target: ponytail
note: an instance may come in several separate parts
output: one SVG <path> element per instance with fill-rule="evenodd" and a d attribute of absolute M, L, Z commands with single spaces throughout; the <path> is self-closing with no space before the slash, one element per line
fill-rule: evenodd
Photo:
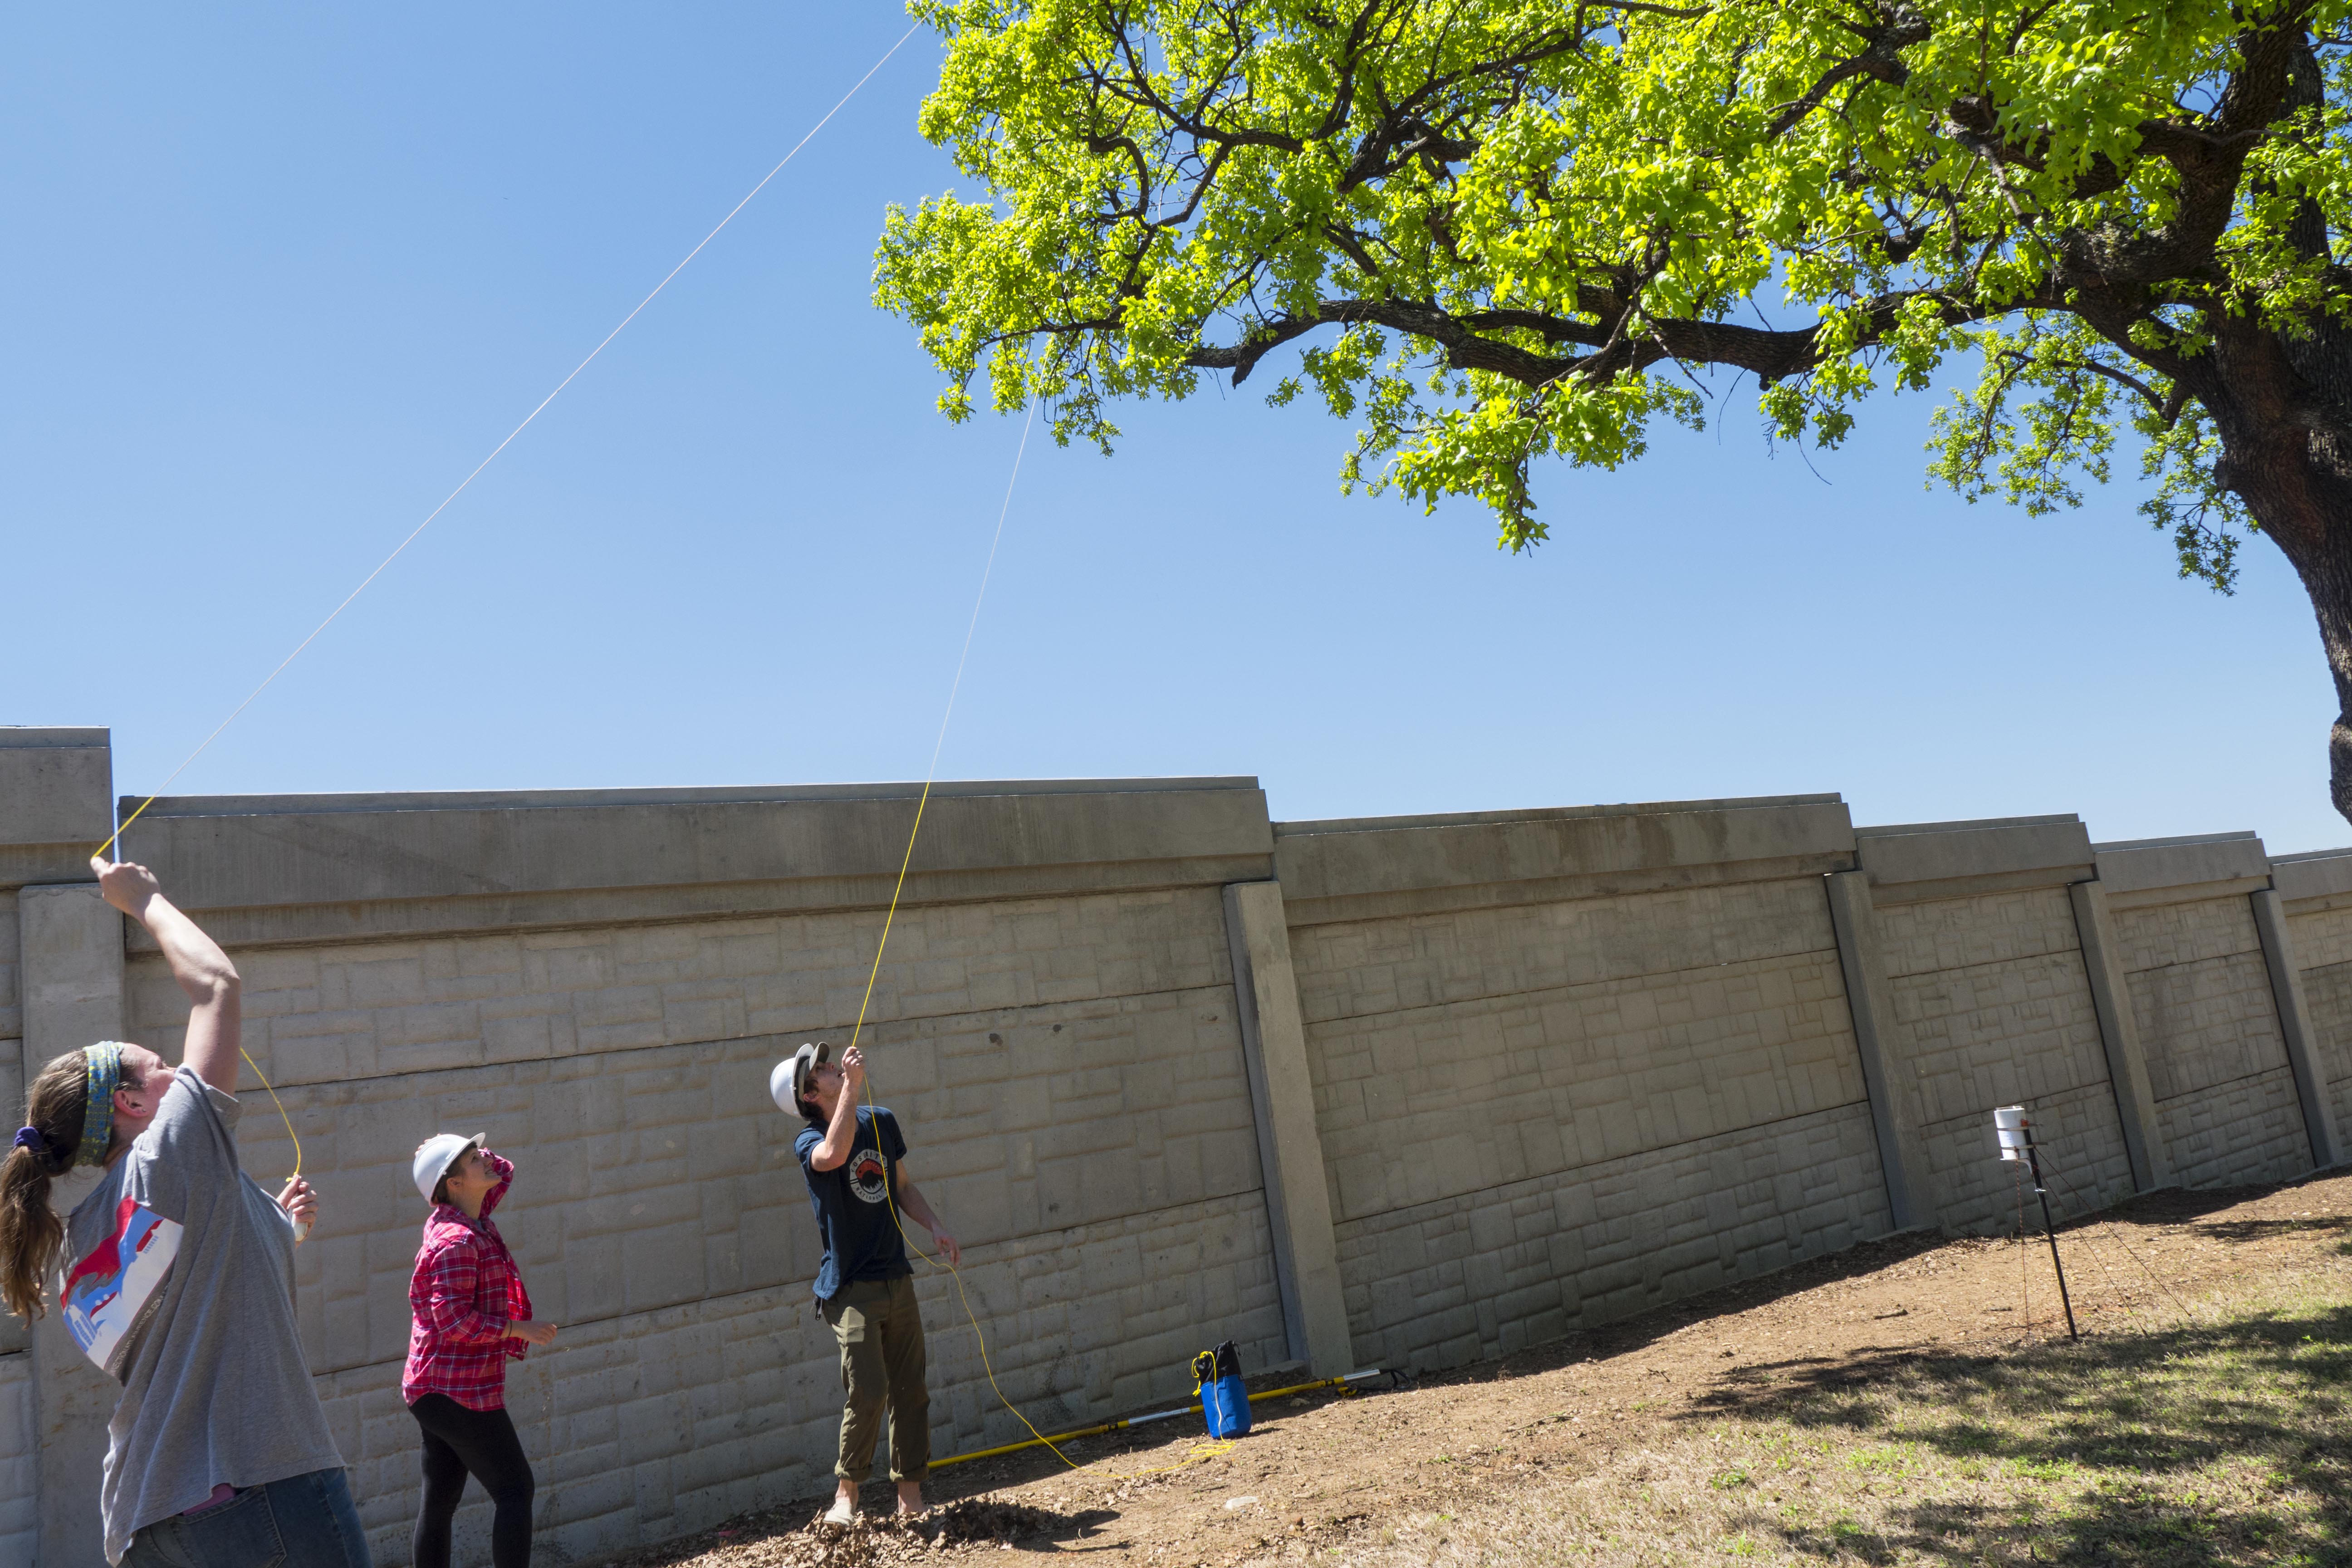
<path fill-rule="evenodd" d="M 87 1057 L 78 1049 L 53 1059 L 36 1079 L 28 1092 L 25 1126 L 0 1164 L 0 1303 L 12 1314 L 28 1321 L 43 1314 L 43 1286 L 63 1241 L 63 1224 L 47 1200 L 51 1182 L 71 1169 L 79 1146 L 88 1095 Z"/>

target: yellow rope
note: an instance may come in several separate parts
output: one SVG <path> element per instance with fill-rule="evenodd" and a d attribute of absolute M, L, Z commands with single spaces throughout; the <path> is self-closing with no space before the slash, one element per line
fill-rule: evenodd
<path fill-rule="evenodd" d="M 302 1163 L 301 1147 L 290 1118 L 277 1093 L 250 1055 L 240 1047 L 240 1055 L 271 1097 L 283 1120 L 294 1150 L 295 1168 L 289 1181 L 300 1180 Z"/>
<path fill-rule="evenodd" d="M 1037 405 L 1033 400 L 1027 415 L 957 669 L 906 847 L 849 1046 L 854 1049 L 859 1039 L 907 879 L 944 741 L 997 552 Z M 957 1287 L 959 1300 L 974 1331 L 985 1373 L 999 1400 L 1035 1438 L 1071 1468 L 1080 1468 L 1046 1437 L 1004 1394 L 993 1371 L 982 1330 L 959 1268 L 952 1260 L 943 1260 Z M 928 1267 L 937 1268 L 937 1261 L 910 1240 L 906 1232 L 886 1167 L 885 1191 L 887 1206 L 904 1245 Z M 869 1074 L 866 1079 L 866 1108 L 873 1116 L 877 1155 L 882 1153 L 877 1108 Z"/>

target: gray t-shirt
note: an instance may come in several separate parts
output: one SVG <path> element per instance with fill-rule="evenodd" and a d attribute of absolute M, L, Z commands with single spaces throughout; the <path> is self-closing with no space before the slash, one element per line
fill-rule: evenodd
<path fill-rule="evenodd" d="M 203 1504 L 220 1482 L 242 1489 L 342 1465 L 313 1387 L 295 1324 L 292 1222 L 269 1194 L 241 1171 L 233 1134 L 242 1107 L 184 1066 L 176 1070 L 152 1121 L 68 1218 L 62 1316 L 83 1352 L 124 1387 L 111 1420 L 101 1496 L 107 1558 L 119 1563 L 138 1529 Z"/>

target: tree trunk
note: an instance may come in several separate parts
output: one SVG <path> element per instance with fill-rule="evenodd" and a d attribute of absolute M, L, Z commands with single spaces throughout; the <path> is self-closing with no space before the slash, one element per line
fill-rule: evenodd
<path fill-rule="evenodd" d="M 2310 599 L 2336 687 L 2338 711 L 2330 729 L 2330 795 L 2339 813 L 2352 823 L 2352 444 L 2343 436 L 2313 429 L 2315 423 L 2352 430 L 2352 344 L 2332 328 L 2294 342 L 2263 330 L 2242 327 L 2217 333 L 2211 381 L 2199 392 L 2222 434 L 2225 454 L 2218 479 L 2238 496 L 2294 566 Z"/>

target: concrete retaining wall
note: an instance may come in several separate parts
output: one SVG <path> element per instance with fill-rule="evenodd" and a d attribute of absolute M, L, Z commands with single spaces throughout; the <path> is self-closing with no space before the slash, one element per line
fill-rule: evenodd
<path fill-rule="evenodd" d="M 2031 1105 L 2049 1170 L 2075 1192 L 2072 1208 L 2100 1206 L 2131 1194 L 2133 1183 L 2090 981 L 2067 886 L 2093 874 L 2088 834 L 2072 816 L 1863 828 L 1857 835 L 1859 868 L 1870 879 L 1900 1056 L 1906 1059 L 1938 1220 L 1948 1228 L 1979 1232 L 2013 1225 L 2019 1194 L 2016 1167 L 1997 1161 L 1990 1128 L 1993 1107 L 2021 1102 Z"/>
<path fill-rule="evenodd" d="M 1360 1360 L 1427 1366 L 1504 1351 L 1883 1232 L 1889 1223 L 1822 879 L 1851 848 L 1843 804 L 1821 799 L 1280 826 L 1276 841 L 1351 1334 Z"/>
<path fill-rule="evenodd" d="M 2277 858 L 2273 864 L 2273 880 L 2287 914 L 2290 936 L 2314 1029 L 2315 1051 L 2327 1086 L 2330 1107 L 2338 1129 L 2352 1129 L 2352 850 L 2335 850 Z"/>
<path fill-rule="evenodd" d="M 2177 1180 L 2189 1186 L 2209 1186 L 2279 1180 L 2311 1169 L 2312 1154 L 2251 899 L 2269 885 L 2269 861 L 2258 837 L 2242 834 L 2098 846 L 2099 881 L 2109 887 L 2130 994 L 2163 1134 Z"/>
<path fill-rule="evenodd" d="M 1911 1224 L 1996 1230 L 2012 1219 L 2011 1173 L 1990 1157 L 1990 1108 L 2028 1103 L 2071 1211 L 2164 1183 L 2270 1180 L 2331 1159 L 2352 1092 L 2352 854 L 2268 862 L 2252 836 L 2095 847 L 2073 817 L 1856 829 L 1834 795 L 1275 826 L 1252 779 L 954 784 L 934 793 L 863 1030 L 878 1093 L 909 1131 L 909 1170 L 966 1245 L 965 1283 L 1004 1389 L 1048 1428 L 1164 1403 L 1187 1392 L 1190 1352 L 1234 1337 L 1247 1366 L 1450 1365 L 1550 1338 Z M 846 1038 L 857 1016 L 914 806 L 909 786 L 165 800 L 127 846 L 232 951 L 245 977 L 248 1047 L 282 1096 L 324 1208 L 299 1266 L 299 1321 L 380 1563 L 405 1562 L 417 1439 L 396 1393 L 417 1222 L 408 1152 L 433 1129 L 483 1131 L 521 1165 L 501 1222 L 562 1341 L 513 1372 L 509 1398 L 540 1474 L 540 1552 L 551 1563 L 593 1560 L 826 1489 L 838 1396 L 832 1340 L 808 1309 L 816 1238 L 766 1068 L 803 1037 Z M 0 1098 L 21 1106 L 24 1073 L 59 1050 L 116 1034 L 175 1053 L 185 1009 L 152 945 L 91 896 L 85 859 L 112 815 L 104 731 L 0 731 Z M 31 1332 L 0 1322 L 0 1560 L 53 1568 L 93 1560 L 96 1475 L 113 1386 L 81 1363 L 51 1317 Z M 938 1453 L 1021 1435 L 992 1394 L 950 1280 L 923 1274 Z M 295 1155 L 268 1094 L 248 1081 L 240 1142 L 250 1171 L 282 1177 Z M 485 1552 L 487 1508 L 460 1515 L 461 1551 Z"/>

